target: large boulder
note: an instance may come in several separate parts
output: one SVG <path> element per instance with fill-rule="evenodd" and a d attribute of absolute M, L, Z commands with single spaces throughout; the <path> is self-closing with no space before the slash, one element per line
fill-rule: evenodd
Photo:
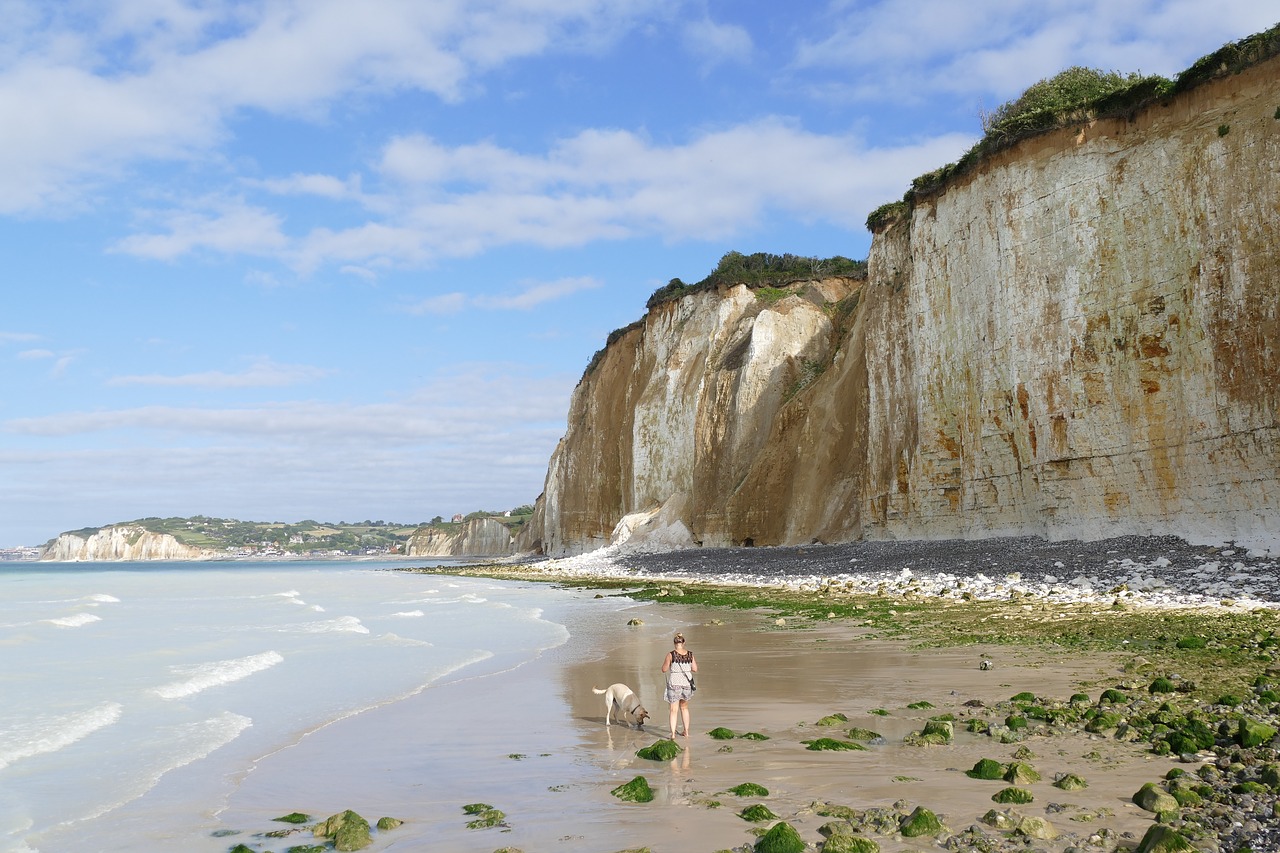
<path fill-rule="evenodd" d="M 363 849 L 372 844 L 370 825 L 367 820 L 351 809 L 331 816 L 316 826 L 312 833 L 317 837 L 324 837 L 332 840 L 337 851 L 355 851 Z"/>

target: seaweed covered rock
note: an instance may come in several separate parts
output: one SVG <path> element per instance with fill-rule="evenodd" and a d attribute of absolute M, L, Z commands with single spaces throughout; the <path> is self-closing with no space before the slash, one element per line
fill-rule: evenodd
<path fill-rule="evenodd" d="M 1243 716 L 1239 721 L 1235 739 L 1240 746 L 1247 748 L 1260 746 L 1272 740 L 1277 735 L 1277 729 L 1268 725 Z"/>
<path fill-rule="evenodd" d="M 1025 789 L 1011 786 L 1005 788 L 993 795 L 991 799 L 995 802 L 1003 804 L 1025 804 L 1033 802 L 1034 798 L 1033 794 L 1029 791 Z"/>
<path fill-rule="evenodd" d="M 376 828 L 380 831 L 387 831 L 397 828 L 403 824 L 403 820 L 387 816 L 385 816 L 378 819 L 376 823 Z"/>
<path fill-rule="evenodd" d="M 1023 816 L 1018 822 L 1015 829 L 1015 834 L 1028 838 L 1043 840 L 1052 840 L 1058 836 L 1058 832 L 1045 818 L 1036 816 Z"/>
<path fill-rule="evenodd" d="M 762 836 L 758 839 L 754 848 L 755 853 L 805 853 L 805 844 L 796 829 L 786 822 L 779 822 L 772 827 Z"/>
<path fill-rule="evenodd" d="M 972 769 L 965 771 L 966 775 L 972 778 L 984 780 L 999 780 L 1003 778 L 1005 773 L 1005 765 L 995 760 L 987 758 L 983 758 L 976 762 Z"/>
<path fill-rule="evenodd" d="M 728 789 L 728 792 L 740 797 L 767 797 L 769 793 L 768 789 L 756 783 L 746 782 Z"/>
<path fill-rule="evenodd" d="M 1030 765 L 1016 760 L 1008 765 L 1002 778 L 1013 785 L 1026 785 L 1040 780 L 1042 775 Z"/>
<path fill-rule="evenodd" d="M 1141 808 L 1149 812 L 1158 813 L 1170 811 L 1176 811 L 1179 807 L 1176 799 L 1166 791 L 1159 788 L 1156 783 L 1148 782 L 1141 787 L 1132 797 L 1132 801 Z"/>
<path fill-rule="evenodd" d="M 351 809 L 331 816 L 316 826 L 313 831 L 314 836 L 331 839 L 337 851 L 353 851 L 360 850 L 372 844 L 369 822 Z"/>
<path fill-rule="evenodd" d="M 276 822 L 281 822 L 293 824 L 310 823 L 313 819 L 310 815 L 299 812 L 294 812 L 278 817 L 271 819 Z"/>
<path fill-rule="evenodd" d="M 684 750 L 673 741 L 669 739 L 662 739 L 647 747 L 642 748 L 635 754 L 641 758 L 657 761 L 668 761 L 679 755 Z"/>
<path fill-rule="evenodd" d="M 642 776 L 636 776 L 630 781 L 613 789 L 610 793 L 615 797 L 626 802 L 646 803 L 654 800 L 654 794 L 646 779 Z"/>
<path fill-rule="evenodd" d="M 936 814 L 922 806 L 917 806 L 910 814 L 903 818 L 899 826 L 899 832 L 906 837 L 937 836 L 942 830 L 942 824 Z"/>
<path fill-rule="evenodd" d="M 858 727 L 854 727 L 847 730 L 847 735 L 849 739 L 859 741 L 868 741 L 882 739 L 882 734 L 869 729 Z"/>
<path fill-rule="evenodd" d="M 1054 786 L 1064 791 L 1075 791 L 1082 790 L 1088 787 L 1088 783 L 1080 776 L 1074 773 L 1065 773 L 1053 782 Z"/>
<path fill-rule="evenodd" d="M 739 817 L 750 822 L 761 822 L 775 820 L 779 817 L 766 806 L 762 804 L 755 804 L 745 808 L 739 812 Z"/>
<path fill-rule="evenodd" d="M 848 717 L 842 713 L 837 712 L 823 717 L 814 723 L 815 726 L 836 727 L 848 722 Z"/>
<path fill-rule="evenodd" d="M 880 853 L 880 847 L 875 841 L 864 836 L 850 834 L 846 835 L 841 834 L 827 838 L 820 846 L 821 853 Z"/>
<path fill-rule="evenodd" d="M 1194 851 L 1195 849 L 1180 833 L 1171 827 L 1161 824 L 1155 824 L 1149 828 L 1133 853 L 1182 853 L 1182 851 Z"/>
<path fill-rule="evenodd" d="M 921 746 L 950 744 L 954 738 L 954 725 L 951 721 L 943 720 L 928 720 L 920 732 L 911 734 L 904 738 L 904 742 L 910 745 Z"/>
<path fill-rule="evenodd" d="M 723 727 L 716 727 L 709 731 L 708 734 L 711 738 L 719 740 L 729 740 L 737 737 L 736 733 L 730 729 Z"/>
<path fill-rule="evenodd" d="M 867 748 L 856 742 L 823 737 L 814 740 L 802 741 L 808 750 L 815 751 L 863 751 Z"/>

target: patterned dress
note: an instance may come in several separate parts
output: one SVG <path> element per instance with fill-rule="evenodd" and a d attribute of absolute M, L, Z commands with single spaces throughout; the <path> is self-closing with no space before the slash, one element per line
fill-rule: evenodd
<path fill-rule="evenodd" d="M 693 675 L 692 671 L 693 653 L 687 649 L 684 654 L 671 652 L 671 663 L 666 676 L 666 685 L 664 693 L 665 700 L 669 703 L 690 699 L 693 691 Z"/>

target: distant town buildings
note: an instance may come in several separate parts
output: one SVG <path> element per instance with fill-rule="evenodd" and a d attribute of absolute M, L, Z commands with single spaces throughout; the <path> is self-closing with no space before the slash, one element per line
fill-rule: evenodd
<path fill-rule="evenodd" d="M 38 559 L 42 548 L 38 546 L 18 546 L 9 548 L 0 548 L 0 561 L 33 561 Z"/>

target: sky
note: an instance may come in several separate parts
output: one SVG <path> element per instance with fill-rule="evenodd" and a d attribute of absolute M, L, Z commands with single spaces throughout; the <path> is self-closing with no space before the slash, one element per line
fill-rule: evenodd
<path fill-rule="evenodd" d="M 903 195 L 913 177 L 958 159 L 980 136 L 982 115 L 1070 65 L 1172 76 L 1212 50 L 1277 23 L 1275 4 L 1244 0 L 915 0 L 799 0 L 251 0 L 0 0 L 0 383 L 0 547 L 40 544 L 64 531 L 147 517 L 202 515 L 260 521 L 422 521 L 459 512 L 506 509 L 535 501 L 565 424 L 571 391 L 610 331 L 641 318 L 648 295 L 674 277 L 697 282 L 729 251 L 866 258 L 866 213 Z"/>

